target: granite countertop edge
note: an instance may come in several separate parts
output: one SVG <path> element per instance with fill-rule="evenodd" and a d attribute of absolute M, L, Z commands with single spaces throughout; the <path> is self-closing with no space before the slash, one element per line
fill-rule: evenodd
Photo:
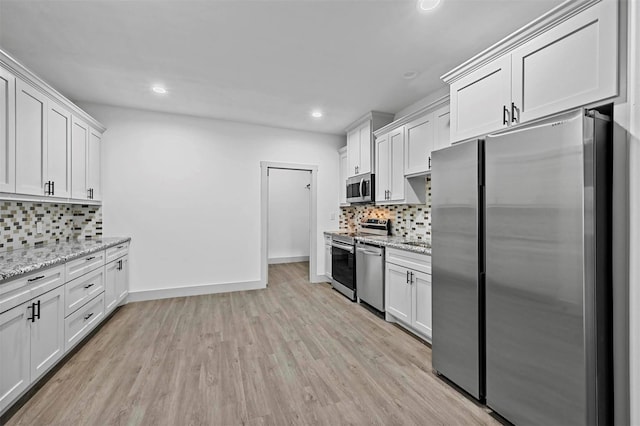
<path fill-rule="evenodd" d="M 68 262 L 87 255 L 130 241 L 132 237 L 111 237 L 98 240 L 72 241 L 59 243 L 37 247 L 32 247 L 8 252 L 0 253 L 0 286 L 8 281 L 23 275 L 43 269 Z M 39 257 L 45 259 L 29 261 L 29 254 L 39 251 Z M 66 246 L 71 251 L 61 254 L 56 254 L 56 250 L 63 250 Z M 25 257 L 25 262 L 19 262 L 12 259 L 12 257 Z M 6 265 L 3 263 L 9 258 Z M 72 247 L 79 246 L 75 249 Z"/>
<path fill-rule="evenodd" d="M 353 238 L 357 241 L 389 247 L 421 254 L 425 254 L 431 256 L 432 251 L 430 246 L 418 246 L 406 244 L 406 242 L 413 241 L 417 241 L 408 238 L 396 236 L 356 236 Z M 324 235 L 343 235 L 348 231 L 324 231 Z"/>

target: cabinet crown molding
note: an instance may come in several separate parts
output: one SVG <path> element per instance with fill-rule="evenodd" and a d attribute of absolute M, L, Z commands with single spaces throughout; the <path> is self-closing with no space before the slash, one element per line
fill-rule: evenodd
<path fill-rule="evenodd" d="M 7 69 L 11 73 L 45 94 L 45 95 L 65 107 L 74 115 L 85 121 L 93 127 L 101 132 L 106 132 L 106 127 L 76 105 L 46 82 L 36 75 L 6 52 L 0 49 L 0 67 Z"/>
<path fill-rule="evenodd" d="M 440 98 L 423 107 L 416 111 L 406 115 L 373 132 L 374 136 L 378 137 L 389 132 L 414 120 L 415 119 L 444 106 L 449 103 L 450 95 L 446 95 Z"/>
<path fill-rule="evenodd" d="M 382 112 L 378 111 L 372 111 L 367 113 L 358 119 L 350 125 L 345 129 L 345 133 L 347 133 L 354 129 L 358 127 L 362 124 L 368 121 L 373 121 L 377 119 L 387 120 L 388 121 L 392 121 L 395 115 L 391 113 Z"/>
<path fill-rule="evenodd" d="M 554 27 L 599 2 L 614 2 L 619 0 L 567 0 L 550 11 L 517 30 L 447 73 L 440 77 L 445 83 L 450 84 L 455 81 L 498 58 L 510 52 L 530 40 Z"/>

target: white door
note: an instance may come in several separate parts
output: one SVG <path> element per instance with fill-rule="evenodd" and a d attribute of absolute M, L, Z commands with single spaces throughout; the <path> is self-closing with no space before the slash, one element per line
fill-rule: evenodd
<path fill-rule="evenodd" d="M 49 102 L 47 121 L 47 152 L 46 169 L 47 171 L 46 182 L 51 182 L 49 190 L 54 197 L 70 198 L 71 194 L 71 114 L 65 109 L 53 102 Z"/>
<path fill-rule="evenodd" d="M 451 124 L 451 141 L 455 142 L 486 134 L 507 127 L 511 122 L 510 110 L 511 106 L 511 55 L 506 55 L 495 60 L 455 82 L 451 83 L 450 90 Z"/>
<path fill-rule="evenodd" d="M 64 286 L 59 287 L 50 291 L 31 301 L 37 314 L 35 321 L 30 324 L 31 348 L 31 380 L 34 381 L 59 360 L 62 356 L 64 352 L 64 319 L 65 315 L 64 294 Z"/>
<path fill-rule="evenodd" d="M 117 298 L 119 303 L 128 295 L 129 285 L 129 264 L 128 255 L 119 260 L 120 264 L 118 272 L 117 289 Z"/>
<path fill-rule="evenodd" d="M 348 132 L 347 137 L 347 148 L 348 168 L 346 177 L 356 176 L 360 160 L 360 153 L 359 130 L 355 129 Z"/>
<path fill-rule="evenodd" d="M 441 108 L 437 110 L 433 113 L 434 117 L 435 129 L 435 137 L 433 150 L 441 149 L 447 147 L 451 145 L 450 136 L 450 112 L 448 104 L 446 107 Z"/>
<path fill-rule="evenodd" d="M 44 185 L 46 173 L 46 163 L 47 153 L 46 138 L 47 98 L 34 88 L 18 79 L 16 83 L 16 192 L 21 194 L 38 195 L 44 195 Z"/>
<path fill-rule="evenodd" d="M 105 287 L 104 291 L 105 305 L 105 311 L 109 312 L 114 309 L 117 305 L 118 299 L 118 286 L 117 282 L 119 273 L 119 261 L 118 260 L 108 263 L 105 267 Z"/>
<path fill-rule="evenodd" d="M 385 134 L 376 138 L 375 145 L 375 160 L 376 164 L 375 167 L 376 171 L 375 176 L 375 202 L 384 202 L 388 200 L 389 189 L 390 167 L 389 134 Z"/>
<path fill-rule="evenodd" d="M 405 163 L 405 175 L 420 173 L 424 173 L 430 169 L 430 156 L 434 141 L 434 125 L 433 114 L 428 114 L 411 122 L 406 125 Z"/>
<path fill-rule="evenodd" d="M 512 93 L 514 105 L 519 109 L 519 122 L 524 122 L 569 109 L 618 95 L 617 67 L 618 63 L 617 28 L 617 10 L 618 2 L 605 1 L 595 5 L 528 42 L 511 53 L 513 70 Z"/>
<path fill-rule="evenodd" d="M 72 191 L 72 198 L 79 199 L 88 199 L 87 184 L 87 150 L 89 134 L 89 128 L 86 123 L 74 117 L 72 121 L 72 130 L 71 134 L 72 144 L 72 159 L 71 163 L 72 167 L 71 177 Z"/>
<path fill-rule="evenodd" d="M 372 154 L 371 147 L 372 143 L 371 122 L 368 121 L 364 124 L 358 128 L 359 135 L 360 155 L 359 167 L 358 170 L 358 174 L 363 174 L 371 172 L 372 162 Z"/>
<path fill-rule="evenodd" d="M 404 170 L 404 142 L 405 137 L 404 126 L 392 131 L 389 135 L 390 166 L 389 183 L 389 201 L 401 201 L 405 199 Z"/>
<path fill-rule="evenodd" d="M 430 340 L 432 336 L 432 304 L 431 275 L 417 271 L 412 271 L 413 275 L 409 278 L 413 280 L 413 313 L 412 324 L 415 329 Z"/>
<path fill-rule="evenodd" d="M 15 192 L 15 90 L 15 77 L 0 67 L 0 192 Z"/>
<path fill-rule="evenodd" d="M 411 326 L 411 315 L 412 287 L 409 281 L 408 269 L 391 263 L 386 263 L 386 278 L 385 276 L 386 295 L 385 310 L 395 318 Z"/>
<path fill-rule="evenodd" d="M 90 129 L 89 135 L 87 172 L 88 186 L 90 198 L 94 200 L 101 200 L 101 169 L 100 165 L 101 153 L 101 146 L 102 134 L 94 129 Z"/>
<path fill-rule="evenodd" d="M 28 318 L 32 310 L 26 307 L 31 305 L 29 301 L 12 309 L 0 314 L 0 412 L 6 408 L 19 394 L 30 385 L 30 349 L 29 326 Z"/>

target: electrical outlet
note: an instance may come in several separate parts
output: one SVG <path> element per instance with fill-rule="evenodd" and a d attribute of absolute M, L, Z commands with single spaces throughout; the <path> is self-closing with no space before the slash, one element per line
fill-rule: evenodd
<path fill-rule="evenodd" d="M 36 233 L 38 234 L 42 234 L 43 232 L 43 223 L 41 221 L 37 221 L 39 222 L 36 222 Z"/>

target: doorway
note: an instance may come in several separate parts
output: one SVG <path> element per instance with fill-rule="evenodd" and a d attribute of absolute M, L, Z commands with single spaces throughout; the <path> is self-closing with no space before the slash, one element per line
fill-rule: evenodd
<path fill-rule="evenodd" d="M 323 278 L 317 275 L 317 166 L 311 165 L 284 163 L 261 162 L 261 281 L 265 287 L 268 283 L 268 263 L 277 263 L 299 261 L 308 257 L 309 265 L 309 282 L 321 282 Z M 301 238 L 292 234 L 301 232 L 306 234 Z M 300 209 L 294 214 L 290 214 L 290 209 Z M 272 197 L 274 203 L 269 202 Z M 290 191 L 289 197 L 286 191 Z"/>

